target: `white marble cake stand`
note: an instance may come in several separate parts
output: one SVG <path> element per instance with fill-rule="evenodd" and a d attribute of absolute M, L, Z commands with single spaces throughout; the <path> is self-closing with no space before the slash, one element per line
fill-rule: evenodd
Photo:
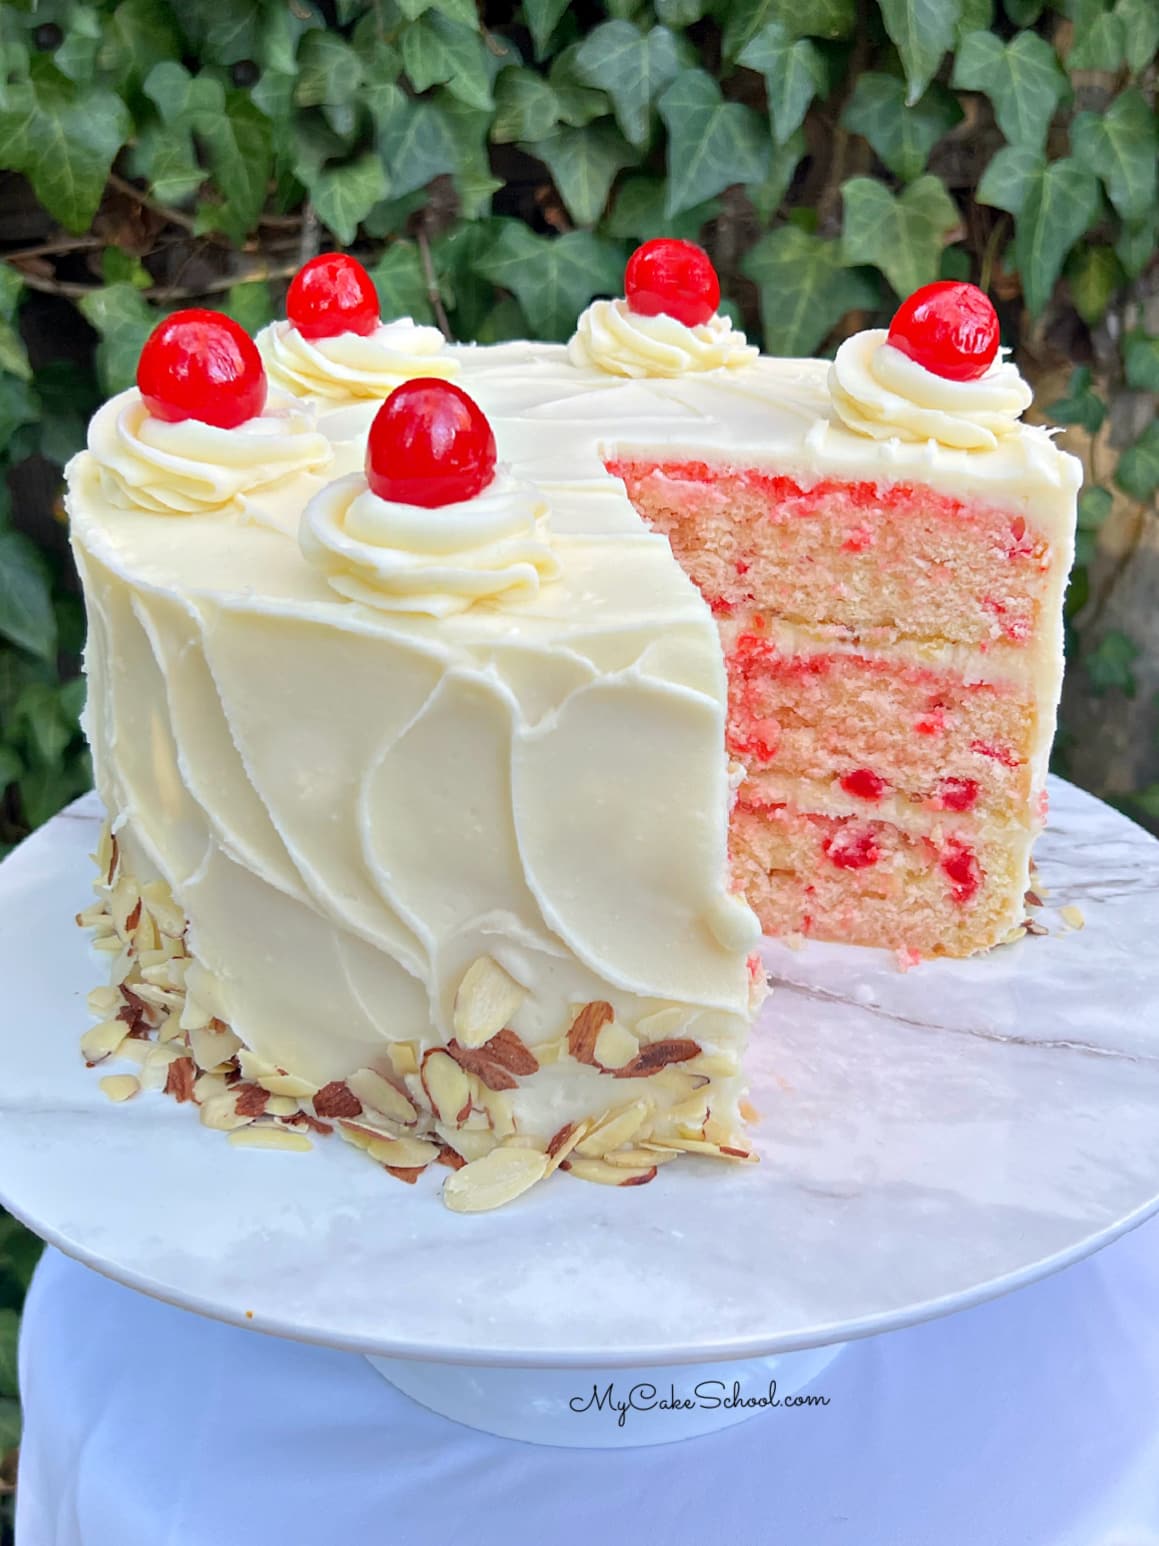
<path fill-rule="evenodd" d="M 507 1435 L 561 1444 L 659 1443 L 742 1419 L 753 1409 L 728 1404 L 734 1378 L 756 1400 L 775 1377 L 780 1398 L 812 1381 L 843 1341 L 944 1314 L 1026 1283 L 1099 1248 L 1159 1207 L 1159 845 L 1121 816 L 1068 786 L 1054 783 L 1052 823 L 1039 852 L 1049 933 L 970 961 L 929 963 L 903 975 L 884 953 L 830 946 L 766 947 L 776 987 L 756 1031 L 752 1068 L 762 1165 L 730 1171 L 681 1161 L 649 1188 L 615 1191 L 560 1179 L 491 1216 L 454 1216 L 434 1196 L 441 1173 L 399 1186 L 340 1143 L 320 1142 L 310 1155 L 237 1150 L 161 1096 L 110 1106 L 78 1054 L 87 992 L 104 970 L 71 919 L 88 894 L 99 810 L 90 797 L 53 820 L 0 867 L 0 1197 L 39 1234 L 103 1273 L 182 1307 L 260 1330 L 363 1352 L 415 1399 L 468 1423 Z M 647 1406 L 642 1381 L 693 1409 L 637 1411 L 619 1428 L 614 1409 L 589 1405 L 594 1388 Z M 1085 914 L 1086 928 L 1068 932 L 1056 909 L 1072 902 Z"/>

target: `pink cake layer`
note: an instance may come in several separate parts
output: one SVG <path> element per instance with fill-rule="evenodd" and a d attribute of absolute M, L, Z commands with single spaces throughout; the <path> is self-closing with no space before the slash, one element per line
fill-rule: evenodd
<path fill-rule="evenodd" d="M 1021 916 L 1029 842 L 1041 819 L 1031 760 L 1041 734 L 1033 688 L 1017 664 L 1034 638 L 1047 588 L 1051 551 L 1022 513 L 908 484 L 820 482 L 809 488 L 768 472 L 685 463 L 613 462 L 638 512 L 661 532 L 718 617 L 729 680 L 728 750 L 747 769 L 732 818 L 731 847 L 736 877 L 769 934 L 805 934 L 928 954 L 964 955 L 998 942 Z"/>
<path fill-rule="evenodd" d="M 1047 587 L 1050 547 L 1022 513 L 908 484 L 821 481 L 806 489 L 792 479 L 753 469 L 714 469 L 704 464 L 612 461 L 608 470 L 623 479 L 634 505 L 655 529 L 666 533 L 676 555 L 719 617 L 753 604 L 770 616 L 872 636 L 932 639 L 983 646 L 1000 639 L 1018 644 L 1031 637 Z"/>

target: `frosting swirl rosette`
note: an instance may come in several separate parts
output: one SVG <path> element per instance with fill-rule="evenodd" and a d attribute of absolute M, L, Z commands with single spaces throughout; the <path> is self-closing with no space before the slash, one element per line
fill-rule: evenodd
<path fill-rule="evenodd" d="M 404 318 L 376 326 L 366 334 L 346 330 L 326 336 L 307 337 L 290 321 L 275 321 L 258 334 L 256 341 L 271 383 L 296 396 L 341 401 L 384 398 L 403 381 L 417 377 L 449 378 L 458 371 L 458 362 L 445 353 L 445 339 L 437 328 L 416 324 L 411 318 Z"/>
<path fill-rule="evenodd" d="M 116 505 L 167 515 L 187 515 L 222 510 L 297 473 L 322 471 L 333 457 L 329 442 L 315 430 L 311 418 L 291 399 L 268 402 L 263 412 L 229 429 L 191 418 L 170 422 L 151 413 L 139 390 L 131 389 L 109 400 L 93 417 L 87 439 L 106 496 Z"/>
<path fill-rule="evenodd" d="M 559 565 L 547 538 L 548 507 L 536 488 L 500 472 L 485 490 L 466 500 L 430 507 L 384 499 L 372 492 L 361 472 L 337 479 L 318 492 L 304 509 L 299 542 L 305 557 L 324 571 L 331 586 L 346 598 L 384 611 L 419 612 L 438 617 L 454 615 L 481 601 L 500 602 L 533 598 L 542 583 L 559 577 Z"/>
<path fill-rule="evenodd" d="M 841 345 L 829 372 L 829 387 L 837 414 L 852 431 L 880 440 L 895 439 L 914 442 L 933 440 L 946 447 L 968 450 L 994 449 L 1002 438 L 1015 432 L 1021 415 L 1032 401 L 1032 393 L 1016 366 L 997 356 L 992 364 L 974 379 L 954 379 L 929 369 L 891 343 L 887 331 L 879 329 L 857 333 Z"/>
<path fill-rule="evenodd" d="M 643 315 L 633 311 L 625 299 L 595 301 L 582 313 L 568 347 L 569 359 L 578 367 L 593 367 L 624 377 L 679 377 L 686 374 L 748 365 L 759 353 L 726 316 L 716 313 L 703 323 L 691 326 L 668 314 Z"/>

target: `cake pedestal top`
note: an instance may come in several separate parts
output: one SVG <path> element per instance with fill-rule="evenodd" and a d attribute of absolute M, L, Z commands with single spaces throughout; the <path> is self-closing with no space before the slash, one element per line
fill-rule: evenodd
<path fill-rule="evenodd" d="M 100 809 L 90 796 L 43 828 L 0 868 L 0 978 L 6 985 L 0 1029 L 0 1189 L 5 1205 L 53 1243 L 110 1276 L 183 1307 L 269 1332 L 387 1356 L 509 1366 L 636 1366 L 747 1357 L 838 1342 L 947 1313 L 1037 1278 L 1097 1248 L 1159 1208 L 1159 844 L 1120 815 L 1056 780 L 1051 821 L 1038 850 L 1048 933 L 969 961 L 929 962 L 903 975 L 884 954 L 841 946 L 765 944 L 775 988 L 755 1030 L 749 1060 L 762 1164 L 723 1174 L 716 1167 L 674 1166 L 648 1188 L 546 1187 L 500 1213 L 464 1218 L 437 1206 L 434 1174 L 400 1186 L 339 1142 L 321 1143 L 307 1156 L 235 1150 L 172 1101 L 146 1096 L 112 1107 L 78 1054 L 87 991 L 103 976 L 72 916 L 85 902 Z M 1079 907 L 1086 927 L 1068 928 L 1058 909 Z"/>

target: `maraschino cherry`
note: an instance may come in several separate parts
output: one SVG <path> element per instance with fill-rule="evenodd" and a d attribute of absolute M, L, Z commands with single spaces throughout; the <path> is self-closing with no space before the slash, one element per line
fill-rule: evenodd
<path fill-rule="evenodd" d="M 474 401 L 456 385 L 439 378 L 414 378 L 397 387 L 378 410 L 368 436 L 365 469 L 371 491 L 386 500 L 431 508 L 471 499 L 493 482 L 496 462 L 496 444 L 489 422 Z"/>
<path fill-rule="evenodd" d="M 231 318 L 207 309 L 194 308 L 171 313 L 152 331 L 142 350 L 137 369 L 137 384 L 147 407 L 155 417 L 171 423 L 192 419 L 229 430 L 262 413 L 267 397 L 267 378 L 258 350 L 249 335 Z"/>
<path fill-rule="evenodd" d="M 346 332 L 366 336 L 380 325 L 379 301 L 374 284 L 364 267 L 354 259 L 344 254 L 331 253 L 318 256 L 306 263 L 295 276 L 288 291 L 286 306 L 287 318 L 302 336 L 309 339 L 334 336 Z"/>
<path fill-rule="evenodd" d="M 966 381 L 981 378 L 995 359 L 999 345 L 999 326 L 995 309 L 986 294 L 972 283 L 940 280 L 917 289 L 898 309 L 890 326 L 887 342 L 932 373 L 951 380 Z"/>
<path fill-rule="evenodd" d="M 716 312 L 720 299 L 719 280 L 710 258 L 699 246 L 681 239 L 660 238 L 643 243 L 632 255 L 625 270 L 625 294 L 629 309 L 640 316 L 668 315 L 690 327 L 703 324 Z"/>

